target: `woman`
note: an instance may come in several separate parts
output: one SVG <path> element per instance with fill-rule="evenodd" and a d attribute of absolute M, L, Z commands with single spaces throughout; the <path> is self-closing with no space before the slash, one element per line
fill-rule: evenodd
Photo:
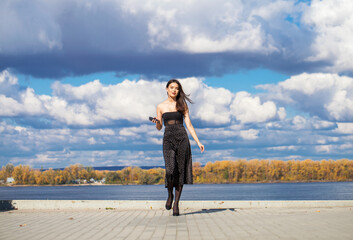
<path fill-rule="evenodd" d="M 173 208 L 173 216 L 179 216 L 179 200 L 182 192 L 183 184 L 193 184 L 192 169 L 192 159 L 189 139 L 183 124 L 183 118 L 187 128 L 203 153 L 204 147 L 200 142 L 192 125 L 190 120 L 188 107 L 186 101 L 192 102 L 184 92 L 179 81 L 174 78 L 167 83 L 166 88 L 168 99 L 161 103 L 157 107 L 157 117 L 152 120 L 152 122 L 156 123 L 156 128 L 161 131 L 162 125 L 162 118 L 164 119 L 165 131 L 163 138 L 163 154 L 165 162 L 166 176 L 165 183 L 165 187 L 168 188 L 168 198 L 165 206 L 167 210 L 170 210 L 173 202 L 173 186 L 175 189 L 175 196 Z"/>

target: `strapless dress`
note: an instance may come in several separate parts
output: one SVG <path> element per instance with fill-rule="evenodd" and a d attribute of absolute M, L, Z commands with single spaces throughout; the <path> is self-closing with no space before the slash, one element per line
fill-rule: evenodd
<path fill-rule="evenodd" d="M 162 116 L 165 127 L 165 130 L 163 138 L 163 154 L 165 162 L 165 168 L 166 172 L 165 181 L 165 188 L 170 184 L 174 186 L 179 186 L 185 184 L 193 184 L 192 167 L 192 157 L 190 143 L 186 130 L 183 124 L 183 114 L 180 112 L 165 112 Z"/>

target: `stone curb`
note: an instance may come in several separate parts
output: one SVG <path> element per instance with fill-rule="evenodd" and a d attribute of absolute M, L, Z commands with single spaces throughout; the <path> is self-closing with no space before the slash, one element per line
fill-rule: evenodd
<path fill-rule="evenodd" d="M 77 209 L 107 210 L 114 209 L 118 210 L 147 209 L 157 210 L 164 209 L 165 201 L 128 200 L 0 200 L 0 210 L 18 209 L 19 210 L 37 210 L 41 209 L 52 210 Z M 184 209 L 213 209 L 244 208 L 307 208 L 330 207 L 353 207 L 353 200 L 310 200 L 306 201 L 180 201 L 179 206 Z"/>

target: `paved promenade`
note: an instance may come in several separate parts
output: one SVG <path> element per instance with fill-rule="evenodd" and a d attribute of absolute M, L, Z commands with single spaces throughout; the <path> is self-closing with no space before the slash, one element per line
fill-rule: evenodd
<path fill-rule="evenodd" d="M 13 210 L 0 212 L 0 239 L 12 240 L 31 239 L 149 239 L 284 239 L 353 239 L 353 207 L 306 207 L 302 208 L 294 207 L 268 208 L 257 208 L 195 209 L 181 209 L 181 215 L 177 217 L 172 217 L 172 211 L 158 209 L 152 210 L 142 209 L 138 210 L 126 209 L 110 209 L 92 210 L 75 209 L 47 210 L 43 209 L 31 210 Z"/>

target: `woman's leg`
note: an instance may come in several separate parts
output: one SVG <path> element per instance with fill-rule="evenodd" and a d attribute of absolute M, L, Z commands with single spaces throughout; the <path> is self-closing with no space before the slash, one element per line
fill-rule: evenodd
<path fill-rule="evenodd" d="M 171 209 L 173 200 L 173 186 L 175 167 L 175 151 L 171 149 L 168 149 L 168 147 L 165 143 L 163 147 L 163 151 L 165 162 L 165 183 L 168 190 L 168 198 L 165 205 L 166 209 L 169 210 Z"/>
<path fill-rule="evenodd" d="M 165 206 L 167 210 L 170 210 L 172 205 L 174 195 L 173 197 L 173 186 L 174 185 L 170 184 L 167 186 L 168 192 L 168 198 Z"/>
<path fill-rule="evenodd" d="M 179 216 L 179 202 L 181 195 L 183 186 L 182 185 L 178 185 L 180 186 L 175 187 L 175 199 L 173 207 L 173 216 Z"/>

